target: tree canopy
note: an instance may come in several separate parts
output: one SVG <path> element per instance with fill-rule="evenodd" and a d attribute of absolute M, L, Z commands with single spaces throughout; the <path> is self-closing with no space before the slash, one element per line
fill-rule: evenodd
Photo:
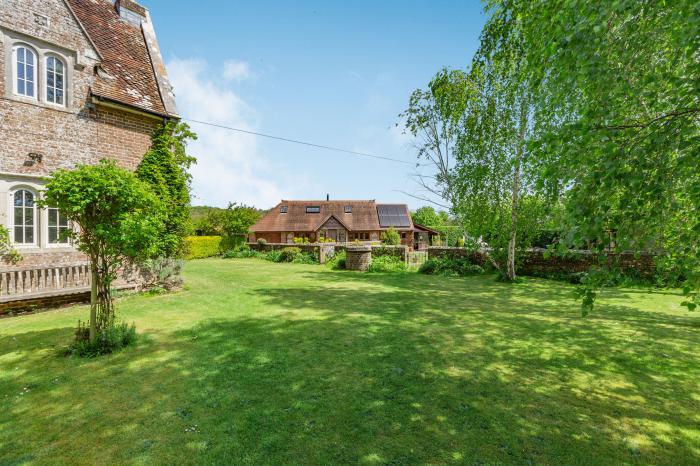
<path fill-rule="evenodd" d="M 162 243 L 165 213 L 160 200 L 151 191 L 148 185 L 140 180 L 132 173 L 116 166 L 113 162 L 104 160 L 94 166 L 82 165 L 73 170 L 58 169 L 47 182 L 41 205 L 55 207 L 65 214 L 69 221 L 80 228 L 70 233 L 76 240 L 77 248 L 89 257 L 93 276 L 92 302 L 90 324 L 90 340 L 94 340 L 99 332 L 112 326 L 115 318 L 111 286 L 120 268 L 128 261 L 149 259 L 160 254 L 163 247 Z"/>

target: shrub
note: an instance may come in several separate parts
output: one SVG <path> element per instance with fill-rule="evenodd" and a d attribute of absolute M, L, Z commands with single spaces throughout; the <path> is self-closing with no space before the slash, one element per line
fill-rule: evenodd
<path fill-rule="evenodd" d="M 346 268 L 346 251 L 342 250 L 343 251 L 338 251 L 331 257 L 326 261 L 326 266 L 334 270 L 342 270 Z"/>
<path fill-rule="evenodd" d="M 221 247 L 222 237 L 218 236 L 191 236 L 186 238 L 187 254 L 186 259 L 198 259 L 216 256 L 221 254 Z"/>
<path fill-rule="evenodd" d="M 314 254 L 306 252 L 303 252 L 294 258 L 292 262 L 298 264 L 316 264 L 319 262 L 317 257 Z"/>
<path fill-rule="evenodd" d="M 399 258 L 394 256 L 386 255 L 373 258 L 368 270 L 370 272 L 397 272 L 406 271 L 407 269 L 405 262 Z"/>
<path fill-rule="evenodd" d="M 246 240 L 245 236 L 237 235 L 239 236 L 222 236 L 219 248 L 222 253 L 226 251 L 233 250 L 238 250 L 242 248 L 246 247 Z"/>
<path fill-rule="evenodd" d="M 401 245 L 401 238 L 398 232 L 394 228 L 390 228 L 383 232 L 381 237 L 383 242 L 388 245 Z"/>
<path fill-rule="evenodd" d="M 274 262 L 281 262 L 281 254 L 282 254 L 280 250 L 272 250 L 268 252 L 263 254 L 262 254 L 261 258 Z"/>
<path fill-rule="evenodd" d="M 85 324 L 79 321 L 75 334 L 75 340 L 68 348 L 65 352 L 66 355 L 76 355 L 82 357 L 95 357 L 105 354 L 113 353 L 136 343 L 137 337 L 136 329 L 134 324 L 120 323 L 104 328 L 99 331 L 95 340 L 91 342 L 89 338 L 89 327 Z"/>
<path fill-rule="evenodd" d="M 456 258 L 444 257 L 431 259 L 422 264 L 419 270 L 420 273 L 427 274 L 457 276 L 479 275 L 484 273 L 484 269 L 480 266 L 464 258 Z"/>
<path fill-rule="evenodd" d="M 286 247 L 281 250 L 278 262 L 291 262 L 295 260 L 301 253 L 301 249 L 297 247 Z"/>
<path fill-rule="evenodd" d="M 252 249 L 246 247 L 241 249 L 235 250 L 236 249 L 227 251 L 223 254 L 223 258 L 227 259 L 234 258 L 246 258 L 261 257 L 262 254 Z"/>
<path fill-rule="evenodd" d="M 263 238 L 258 238 L 257 240 L 257 244 L 262 246 L 267 245 L 267 240 L 266 240 Z"/>

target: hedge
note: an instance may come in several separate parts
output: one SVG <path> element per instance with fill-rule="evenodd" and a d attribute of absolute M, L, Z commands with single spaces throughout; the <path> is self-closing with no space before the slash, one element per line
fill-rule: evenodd
<path fill-rule="evenodd" d="M 186 259 L 198 259 L 216 256 L 221 254 L 222 236 L 191 236 L 186 238 L 187 252 Z"/>

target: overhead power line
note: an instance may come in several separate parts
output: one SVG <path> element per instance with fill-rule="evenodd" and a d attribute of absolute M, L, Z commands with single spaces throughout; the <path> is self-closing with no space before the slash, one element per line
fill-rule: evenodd
<path fill-rule="evenodd" d="M 186 118 L 182 118 L 182 120 L 190 122 L 228 130 L 252 135 L 281 141 L 323 149 L 354 155 L 384 160 L 414 166 L 421 166 L 421 164 L 411 162 L 391 157 L 354 151 L 346 149 L 319 144 L 293 139 L 277 136 L 256 132 L 228 126 L 224 125 Z"/>

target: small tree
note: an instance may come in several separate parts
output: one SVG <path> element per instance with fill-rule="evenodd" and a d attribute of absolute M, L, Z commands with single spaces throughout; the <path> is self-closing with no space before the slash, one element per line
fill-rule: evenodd
<path fill-rule="evenodd" d="M 79 232 L 73 232 L 72 236 L 77 240 L 77 247 L 89 257 L 92 275 L 90 322 L 90 341 L 94 341 L 99 333 L 114 324 L 115 313 L 111 287 L 125 261 L 154 257 L 162 250 L 163 212 L 160 202 L 147 185 L 136 178 L 131 172 L 117 167 L 113 162 L 104 160 L 95 166 L 79 166 L 74 170 L 57 170 L 46 186 L 44 197 L 40 202 L 41 207 L 51 206 L 60 209 L 74 225 L 79 226 Z"/>
<path fill-rule="evenodd" d="M 383 242 L 388 245 L 400 245 L 401 241 L 401 238 L 398 232 L 394 228 L 390 228 L 383 232 L 381 237 Z"/>
<path fill-rule="evenodd" d="M 252 225 L 256 223 L 261 216 L 260 212 L 253 207 L 235 203 L 229 203 L 228 209 L 220 213 L 222 229 L 225 235 L 232 237 L 246 235 Z"/>

